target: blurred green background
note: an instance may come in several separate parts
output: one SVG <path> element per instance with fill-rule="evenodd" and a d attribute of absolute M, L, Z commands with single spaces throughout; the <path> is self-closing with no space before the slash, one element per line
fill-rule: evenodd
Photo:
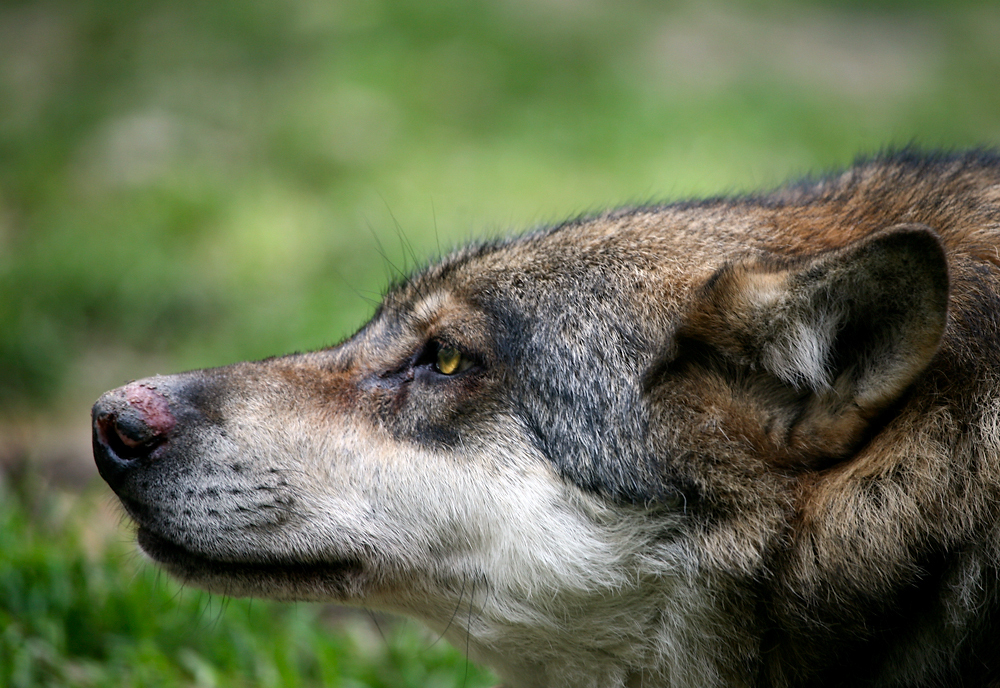
<path fill-rule="evenodd" d="M 363 323 L 391 275 L 473 237 L 506 233 L 601 207 L 773 186 L 790 176 L 836 168 L 888 144 L 954 148 L 1000 141 L 1000 3 L 956 0 L 811 1 L 471 0 L 5 0 L 0 3 L 0 469 L 5 536 L 0 553 L 0 685 L 145 685 L 142 672 L 184 685 L 382 685 L 364 669 L 317 669 L 306 656 L 369 657 L 375 666 L 395 666 L 394 649 L 417 685 L 436 685 L 426 672 L 455 664 L 441 685 L 484 685 L 490 679 L 409 626 L 365 645 L 365 617 L 335 618 L 324 608 L 216 603 L 194 592 L 182 593 L 136 559 L 89 459 L 89 406 L 101 392 L 133 378 L 329 345 Z M 295 639 L 305 617 L 334 639 L 332 648 L 252 661 L 233 648 L 265 643 L 240 634 L 276 624 Z M 151 626 L 128 620 L 151 603 L 160 618 L 202 618 Z M 111 623 L 87 605 L 96 599 L 119 610 Z M 234 637 L 217 646 L 196 632 Z M 301 648 L 322 642 L 306 634 Z"/>

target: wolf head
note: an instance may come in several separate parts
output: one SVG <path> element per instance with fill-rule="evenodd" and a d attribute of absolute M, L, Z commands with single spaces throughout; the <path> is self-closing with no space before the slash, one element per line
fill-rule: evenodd
<path fill-rule="evenodd" d="M 457 252 L 390 291 L 370 322 L 346 342 L 326 350 L 134 382 L 102 397 L 94 407 L 94 447 L 99 469 L 138 526 L 139 544 L 155 561 L 186 582 L 226 594 L 343 602 L 415 615 L 495 667 L 511 686 L 819 685 L 853 680 L 874 685 L 945 676 L 956 664 L 922 658 L 920 647 L 976 653 L 957 640 L 992 632 L 979 610 L 996 602 L 971 532 L 995 527 L 982 492 L 997 476 L 969 479 L 970 450 L 955 460 L 976 374 L 960 364 L 968 334 L 948 323 L 996 300 L 995 291 L 953 293 L 971 272 L 953 253 L 956 223 L 905 200 L 877 205 L 864 197 L 900 186 L 905 169 L 882 162 L 838 181 L 762 201 L 724 201 L 617 212 Z M 847 195 L 869 212 L 856 221 L 842 209 Z M 945 512 L 961 482 L 964 516 Z M 934 591 L 927 605 L 908 606 L 927 586 Z"/>

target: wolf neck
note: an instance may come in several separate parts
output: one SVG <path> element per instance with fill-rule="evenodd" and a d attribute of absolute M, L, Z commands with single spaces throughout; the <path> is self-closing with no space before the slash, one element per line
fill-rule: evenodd
<path fill-rule="evenodd" d="M 698 629 L 688 628 L 678 634 L 676 629 L 670 629 L 672 648 L 669 656 L 653 653 L 653 639 L 662 634 L 664 629 L 642 638 L 621 638 L 621 650 L 630 640 L 647 646 L 650 653 L 645 656 L 635 655 L 633 646 L 627 653 L 618 654 L 584 646 L 583 630 L 578 638 L 558 642 L 550 638 L 537 638 L 535 642 L 506 650 L 469 642 L 469 652 L 471 657 L 492 667 L 501 679 L 503 688 L 684 688 L 725 685 L 719 665 L 705 650 L 701 642 L 690 636 L 698 634 Z M 462 639 L 455 637 L 451 641 L 461 646 Z"/>
<path fill-rule="evenodd" d="M 451 628 L 438 628 L 456 647 L 466 651 L 476 661 L 491 666 L 501 678 L 503 688 L 657 688 L 734 685 L 723 676 L 726 659 L 715 656 L 720 648 L 730 646 L 720 643 L 721 615 L 706 588 L 682 586 L 676 580 L 664 585 L 662 578 L 657 586 L 648 581 L 649 591 L 609 591 L 600 608 L 586 609 L 560 603 L 561 609 L 544 608 L 490 593 L 475 602 L 475 612 L 462 608 L 451 622 Z"/>

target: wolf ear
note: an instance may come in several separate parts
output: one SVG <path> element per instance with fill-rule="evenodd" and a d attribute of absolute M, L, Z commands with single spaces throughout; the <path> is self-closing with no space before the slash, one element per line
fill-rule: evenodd
<path fill-rule="evenodd" d="M 946 258 L 938 237 L 926 225 L 898 225 L 812 259 L 784 266 L 753 259 L 724 267 L 706 283 L 681 332 L 705 342 L 729 360 L 772 375 L 786 385 L 806 394 L 808 401 L 794 432 L 805 442 L 852 443 L 871 419 L 897 399 L 925 368 L 937 350 L 946 324 L 949 282 Z"/>

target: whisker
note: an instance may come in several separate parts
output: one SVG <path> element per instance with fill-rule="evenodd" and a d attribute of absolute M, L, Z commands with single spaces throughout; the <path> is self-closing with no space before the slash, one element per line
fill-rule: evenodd
<path fill-rule="evenodd" d="M 428 647 L 428 649 L 434 647 L 439 641 L 443 639 L 456 617 L 461 606 L 465 591 L 468 579 L 467 575 L 463 574 L 463 579 L 461 591 L 452 614 L 446 626 L 438 636 Z"/>

